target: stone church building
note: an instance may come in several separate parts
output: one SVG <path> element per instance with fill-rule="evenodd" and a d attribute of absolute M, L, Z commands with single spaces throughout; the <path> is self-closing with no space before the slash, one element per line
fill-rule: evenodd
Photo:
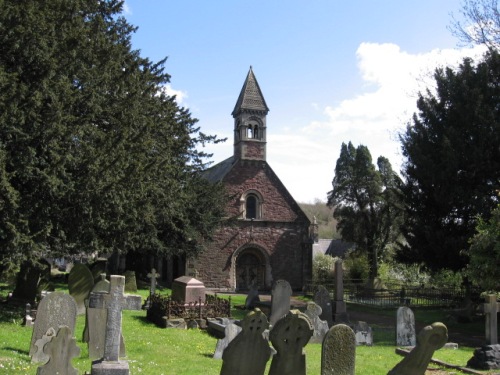
<path fill-rule="evenodd" d="M 195 259 L 188 261 L 186 273 L 201 280 L 207 288 L 218 290 L 241 291 L 248 290 L 253 283 L 261 290 L 269 290 L 274 280 L 286 279 L 294 290 L 300 290 L 311 277 L 313 243 L 310 232 L 311 222 L 290 194 L 266 160 L 267 132 L 266 116 L 269 110 L 251 67 L 232 113 L 234 120 L 234 151 L 232 156 L 204 172 L 207 179 L 213 182 L 222 181 L 231 199 L 227 207 L 227 217 L 237 218 L 233 224 L 219 229 L 214 236 L 214 241 L 207 244 L 201 254 Z"/>

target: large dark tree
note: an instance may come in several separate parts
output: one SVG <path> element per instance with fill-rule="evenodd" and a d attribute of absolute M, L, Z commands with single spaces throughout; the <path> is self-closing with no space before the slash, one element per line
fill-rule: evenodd
<path fill-rule="evenodd" d="M 399 260 L 409 263 L 425 264 L 430 270 L 437 271 L 443 269 L 462 270 L 469 261 L 462 250 L 468 249 L 468 241 L 474 235 L 478 216 L 487 220 L 498 201 L 497 191 L 500 186 L 500 55 L 492 49 L 479 64 L 475 65 L 471 59 L 465 59 L 458 69 L 437 69 L 435 73 L 436 91 L 420 95 L 417 104 L 419 110 L 401 137 L 403 154 L 406 160 L 403 166 L 405 180 L 404 193 L 407 206 L 407 213 L 403 231 L 406 241 L 398 253 Z"/>
<path fill-rule="evenodd" d="M 366 253 L 370 267 L 369 277 L 372 282 L 378 275 L 378 263 L 388 245 L 396 240 L 399 234 L 399 226 L 403 211 L 401 201 L 400 187 L 401 181 L 399 177 L 392 169 L 390 162 L 385 157 L 379 157 L 377 161 L 378 170 L 373 164 L 370 152 L 366 146 L 361 145 L 355 148 L 350 141 L 349 144 L 342 143 L 340 156 L 336 163 L 335 174 L 332 184 L 334 188 L 328 194 L 328 205 L 334 208 L 334 218 L 338 220 L 337 228 L 343 240 L 355 243 L 358 251 Z"/>
<path fill-rule="evenodd" d="M 166 96 L 164 88 L 170 77 L 164 71 L 164 60 L 154 63 L 131 48 L 130 38 L 135 29 L 120 16 L 123 0 L 3 0 L 0 8 L 0 262 L 18 261 L 22 258 L 34 259 L 40 256 L 85 252 L 137 251 L 152 254 L 182 253 L 195 254 L 203 240 L 209 237 L 223 215 L 224 196 L 220 185 L 211 185 L 199 177 L 199 171 L 205 168 L 208 155 L 198 151 L 200 144 L 219 140 L 200 132 L 189 112 L 178 105 L 174 97 Z"/>

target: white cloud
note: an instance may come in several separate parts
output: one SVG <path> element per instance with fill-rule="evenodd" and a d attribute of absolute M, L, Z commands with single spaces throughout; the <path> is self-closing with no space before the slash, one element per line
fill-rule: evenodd
<path fill-rule="evenodd" d="M 433 87 L 433 72 L 437 66 L 457 66 L 465 56 L 478 57 L 484 53 L 484 48 L 434 50 L 421 54 L 410 54 L 394 44 L 362 43 L 356 52 L 359 72 L 364 82 L 359 94 L 354 97 L 345 99 L 337 105 L 324 108 L 325 120 L 312 120 L 309 124 L 294 135 L 275 134 L 270 136 L 268 142 L 273 145 L 268 151 L 268 160 L 294 198 L 300 202 L 312 202 L 317 198 L 326 200 L 326 192 L 330 190 L 335 164 L 340 152 L 341 143 L 351 141 L 355 146 L 362 144 L 368 147 L 375 162 L 379 155 L 387 157 L 391 162 L 395 170 L 399 170 L 402 162 L 397 134 L 402 131 L 416 109 L 417 92 Z"/>
<path fill-rule="evenodd" d="M 170 84 L 168 84 L 163 87 L 163 90 L 167 95 L 172 96 L 176 96 L 176 100 L 177 104 L 185 106 L 184 99 L 188 97 L 187 92 L 173 89 Z"/>

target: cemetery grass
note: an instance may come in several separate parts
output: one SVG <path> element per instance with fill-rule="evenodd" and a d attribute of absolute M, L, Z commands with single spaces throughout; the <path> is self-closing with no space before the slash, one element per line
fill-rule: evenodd
<path fill-rule="evenodd" d="M 159 375 L 218 375 L 223 361 L 211 359 L 217 341 L 204 331 L 165 329 L 158 328 L 146 320 L 144 311 L 123 311 L 123 334 L 126 342 L 127 356 L 132 374 Z M 22 326 L 22 309 L 7 309 L 3 303 L 0 307 L 0 373 L 18 375 L 35 374 L 38 364 L 31 364 L 28 354 L 32 328 Z M 356 375 L 378 375 L 385 374 L 403 358 L 395 354 L 394 333 L 382 327 L 374 326 L 375 347 L 357 347 L 356 352 Z M 73 366 L 78 369 L 79 374 L 90 373 L 91 365 L 86 346 L 81 340 L 84 324 L 84 317 L 79 315 L 75 331 L 76 341 L 81 350 L 80 356 L 73 360 Z M 451 363 L 463 366 L 472 355 L 473 348 L 461 348 L 457 350 L 438 350 L 433 357 Z M 305 347 L 307 368 L 307 374 L 321 374 L 321 344 L 310 344 Z M 244 298 L 235 300 L 233 295 L 232 301 L 236 306 L 244 302 Z M 234 309 L 234 315 L 245 315 L 244 310 Z M 147 290 L 140 290 L 138 294 L 147 296 Z M 266 375 L 270 365 L 269 360 Z M 450 372 L 459 373 L 455 370 Z"/>

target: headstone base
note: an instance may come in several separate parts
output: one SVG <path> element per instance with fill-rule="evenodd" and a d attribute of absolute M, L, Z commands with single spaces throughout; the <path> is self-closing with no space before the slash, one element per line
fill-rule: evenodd
<path fill-rule="evenodd" d="M 127 361 L 107 361 L 100 360 L 92 362 L 91 375 L 128 375 L 130 374 L 129 370 L 129 366 Z"/>

